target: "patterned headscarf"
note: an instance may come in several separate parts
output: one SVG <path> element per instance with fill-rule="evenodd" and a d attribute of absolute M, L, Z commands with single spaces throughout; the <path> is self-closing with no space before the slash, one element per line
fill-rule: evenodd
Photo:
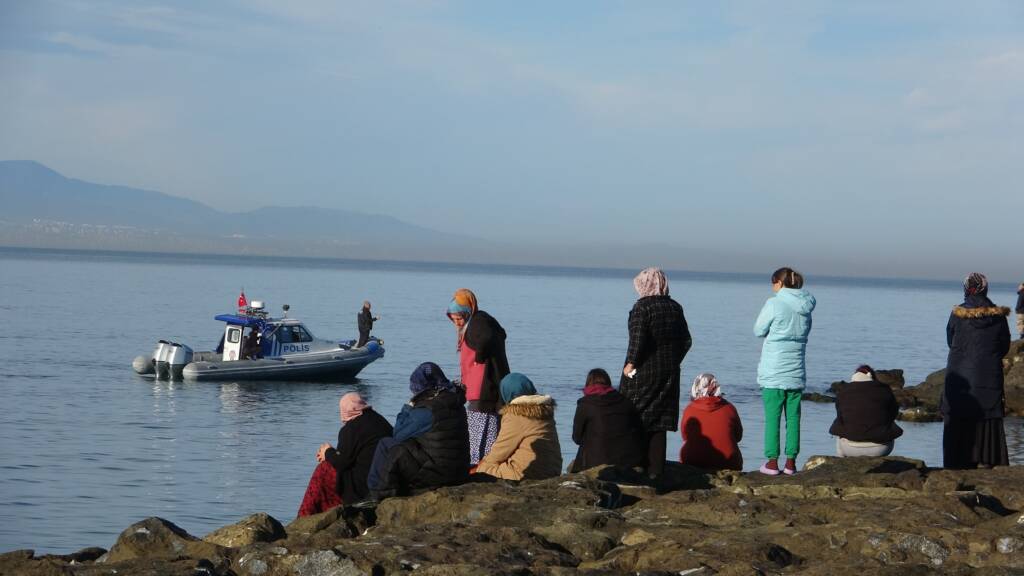
<path fill-rule="evenodd" d="M 964 292 L 965 296 L 979 295 L 983 296 L 987 294 L 988 288 L 988 282 L 986 277 L 982 274 L 974 272 L 968 275 L 963 282 Z"/>
<path fill-rule="evenodd" d="M 635 277 L 633 282 L 635 290 L 639 294 L 640 298 L 651 296 L 665 296 L 669 294 L 668 282 L 662 270 L 655 267 L 650 267 L 643 270 Z"/>
<path fill-rule="evenodd" d="M 712 373 L 701 373 L 695 379 L 691 388 L 691 395 L 692 399 L 708 397 L 722 397 L 722 392 L 716 378 Z"/>
<path fill-rule="evenodd" d="M 467 317 L 471 316 L 478 310 L 477 303 L 477 299 L 475 295 L 470 289 L 463 288 L 456 290 L 447 310 L 447 314 L 449 317 L 453 315 L 463 315 Z"/>
<path fill-rule="evenodd" d="M 410 376 L 410 391 L 415 395 L 419 394 L 427 390 L 436 389 L 454 389 L 454 385 L 449 381 L 439 366 L 432 362 L 426 362 L 419 365 Z"/>
<path fill-rule="evenodd" d="M 355 392 L 351 392 L 342 396 L 339 402 L 339 409 L 340 417 L 342 422 L 348 422 L 356 418 L 362 414 L 364 410 L 368 409 L 371 407 L 360 394 Z"/>

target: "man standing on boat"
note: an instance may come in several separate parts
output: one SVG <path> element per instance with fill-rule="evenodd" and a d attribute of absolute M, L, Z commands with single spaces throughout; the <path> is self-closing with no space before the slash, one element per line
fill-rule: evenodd
<path fill-rule="evenodd" d="M 362 347 L 368 342 L 373 325 L 379 318 L 372 315 L 371 310 L 371 303 L 368 301 L 364 301 L 361 311 L 357 315 L 358 322 L 359 338 L 357 343 L 357 347 Z"/>

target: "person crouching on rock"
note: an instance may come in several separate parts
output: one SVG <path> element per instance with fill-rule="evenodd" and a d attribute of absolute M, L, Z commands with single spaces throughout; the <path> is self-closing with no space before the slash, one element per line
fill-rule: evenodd
<path fill-rule="evenodd" d="M 378 441 L 392 436 L 392 426 L 368 404 L 360 394 L 354 392 L 343 395 L 339 402 L 339 412 L 342 426 L 338 434 L 337 449 L 324 442 L 320 447 L 315 458 L 319 463 L 311 479 L 298 513 L 299 517 L 319 513 L 344 503 L 354 504 L 366 499 L 369 495 L 367 479 Z"/>
<path fill-rule="evenodd" d="M 739 444 L 743 434 L 743 428 L 735 406 L 722 397 L 722 391 L 715 376 L 709 373 L 702 373 L 695 378 L 691 388 L 691 401 L 684 411 L 680 425 L 682 438 L 684 443 L 680 451 L 680 462 L 686 464 L 709 470 L 742 470 L 743 460 Z"/>
<path fill-rule="evenodd" d="M 466 415 L 464 390 L 450 382 L 437 364 L 428 361 L 417 367 L 410 377 L 410 389 L 413 396 L 396 418 L 393 437 L 383 439 L 378 445 L 368 480 L 371 495 L 376 499 L 399 495 L 406 495 L 437 487 L 460 484 L 469 477 L 469 439 Z"/>
<path fill-rule="evenodd" d="M 872 457 L 888 456 L 892 452 L 896 438 L 902 435 L 903 431 L 895 422 L 900 409 L 891 388 L 886 384 L 879 382 L 873 369 L 867 365 L 861 365 L 852 375 L 849 383 L 844 385 L 837 390 L 835 407 L 837 415 L 829 430 L 830 434 L 836 436 L 837 455 L 841 457 L 867 456 Z"/>
<path fill-rule="evenodd" d="M 525 375 L 513 372 L 505 376 L 500 382 L 500 394 L 505 405 L 501 410 L 502 422 L 498 437 L 490 451 L 478 464 L 475 472 L 507 480 L 542 479 L 560 475 L 562 468 L 561 450 L 554 418 L 555 402 L 549 395 L 538 395 L 533 383 Z"/>
<path fill-rule="evenodd" d="M 588 372 L 582 398 L 578 400 L 573 425 L 572 439 L 579 447 L 576 457 L 570 465 L 570 472 L 578 472 L 600 465 L 612 465 L 628 467 L 644 466 L 645 462 L 646 436 L 639 413 L 630 401 L 613 388 L 609 374 L 604 369 L 596 368 Z"/>

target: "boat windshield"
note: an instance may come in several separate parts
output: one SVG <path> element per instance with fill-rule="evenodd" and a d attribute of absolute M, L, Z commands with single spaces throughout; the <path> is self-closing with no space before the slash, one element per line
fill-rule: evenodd
<path fill-rule="evenodd" d="M 278 341 L 282 343 L 290 343 L 309 342 L 313 341 L 313 337 L 303 326 L 297 325 L 293 325 L 291 326 L 280 326 L 276 332 Z"/>

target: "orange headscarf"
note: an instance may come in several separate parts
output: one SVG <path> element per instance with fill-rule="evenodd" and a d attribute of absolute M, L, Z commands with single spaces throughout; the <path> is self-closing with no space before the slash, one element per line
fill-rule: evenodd
<path fill-rule="evenodd" d="M 465 331 L 469 320 L 478 310 L 477 300 L 475 295 L 471 290 L 464 288 L 456 290 L 447 310 L 447 315 L 451 320 L 456 316 L 462 316 L 466 321 L 458 331 L 458 340 L 457 344 L 460 348 L 465 335 Z"/>

